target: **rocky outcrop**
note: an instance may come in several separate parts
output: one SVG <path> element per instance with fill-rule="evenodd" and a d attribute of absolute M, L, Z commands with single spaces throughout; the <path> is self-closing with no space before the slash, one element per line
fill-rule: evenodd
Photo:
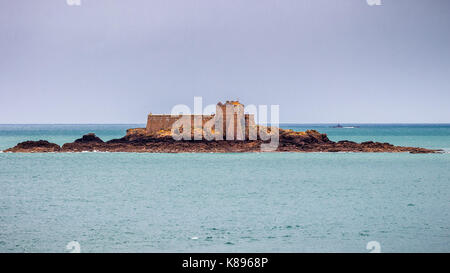
<path fill-rule="evenodd" d="M 89 133 L 76 140 L 72 143 L 67 143 L 63 145 L 61 150 L 64 152 L 74 152 L 91 151 L 95 151 L 104 147 L 105 147 L 105 142 L 98 137 L 93 133 Z"/>
<path fill-rule="evenodd" d="M 141 152 L 164 153 L 178 153 L 183 152 L 202 153 L 261 152 L 261 148 L 262 140 L 228 141 L 224 140 L 220 141 L 194 140 L 176 141 L 169 135 L 163 132 L 155 135 L 147 135 L 141 130 L 133 129 L 128 131 L 124 137 L 105 142 L 92 133 L 85 135 L 71 143 L 67 143 L 62 146 L 42 140 L 38 141 L 28 141 L 20 143 L 12 148 L 5 150 L 5 152 L 77 152 L 88 151 L 111 152 Z M 359 143 L 345 140 L 337 142 L 330 141 L 326 134 L 322 134 L 314 130 L 308 130 L 304 132 L 297 132 L 290 130 L 279 129 L 279 144 L 276 152 L 399 152 L 422 153 L 436 153 L 441 151 L 421 148 L 395 146 L 388 143 L 382 143 L 370 141 Z"/>
<path fill-rule="evenodd" d="M 74 141 L 76 143 L 104 143 L 104 141 L 102 140 L 93 133 L 89 133 Z"/>
<path fill-rule="evenodd" d="M 40 141 L 28 141 L 22 142 L 18 144 L 14 147 L 6 150 L 3 152 L 9 152 L 36 153 L 55 152 L 59 152 L 61 151 L 61 147 L 55 143 L 51 143 L 47 141 L 43 140 L 38 140 Z"/>
<path fill-rule="evenodd" d="M 326 134 L 322 134 L 314 130 L 308 130 L 305 132 L 295 132 L 291 130 L 284 130 L 280 129 L 280 145 L 277 151 L 288 151 L 311 152 L 399 152 L 422 153 L 433 153 L 442 152 L 439 150 L 434 150 L 422 148 L 395 146 L 391 144 L 370 141 L 358 143 L 352 141 L 344 140 L 337 142 L 330 141 Z"/>

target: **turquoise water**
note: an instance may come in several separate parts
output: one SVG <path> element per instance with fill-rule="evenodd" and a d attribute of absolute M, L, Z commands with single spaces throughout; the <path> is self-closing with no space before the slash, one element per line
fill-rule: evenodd
<path fill-rule="evenodd" d="M 86 153 L 56 154 L 20 154 L 0 153 L 0 252 L 66 252 L 66 244 L 74 240 L 80 243 L 82 252 L 353 252 L 368 252 L 365 245 L 370 241 L 379 241 L 382 252 L 450 252 L 450 154 L 328 153 L 182 154 Z M 328 133 L 332 140 L 348 139 L 357 141 L 374 140 L 401 145 L 450 149 L 450 125 L 365 125 L 352 129 L 336 129 L 323 125 L 285 125 L 296 130 L 309 128 Z M 5 149 L 27 139 L 46 139 L 60 144 L 71 141 L 88 132 L 95 132 L 105 140 L 122 136 L 127 128 L 140 125 L 0 125 L 0 149 Z"/>

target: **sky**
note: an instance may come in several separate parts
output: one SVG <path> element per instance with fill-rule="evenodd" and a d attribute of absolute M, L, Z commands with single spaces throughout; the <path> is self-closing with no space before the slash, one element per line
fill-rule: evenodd
<path fill-rule="evenodd" d="M 147 113 L 169 113 L 174 105 L 183 104 L 193 107 L 194 96 L 202 96 L 204 105 L 227 100 L 240 100 L 243 104 L 266 105 L 279 105 L 281 122 L 306 123 L 450 123 L 450 0 L 381 0 L 381 5 L 369 6 L 365 0 L 82 0 L 80 6 L 68 5 L 66 0 L 0 0 L 0 124 L 17 123 L 146 123 Z"/>

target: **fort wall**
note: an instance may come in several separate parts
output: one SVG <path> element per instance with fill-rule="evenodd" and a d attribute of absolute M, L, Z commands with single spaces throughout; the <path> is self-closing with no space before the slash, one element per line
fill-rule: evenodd
<path fill-rule="evenodd" d="M 174 115 L 164 114 L 156 115 L 150 114 L 147 119 L 146 132 L 148 134 L 154 134 L 162 130 L 171 130 L 174 123 L 182 117 L 182 115 Z M 213 118 L 214 118 L 214 115 L 185 115 L 191 118 L 192 129 L 194 129 L 194 122 L 195 118 L 202 120 L 202 127 L 207 122 Z"/>
<path fill-rule="evenodd" d="M 201 124 L 201 127 L 205 127 L 205 123 L 214 119 L 214 125 L 210 128 L 214 130 L 216 135 L 223 135 L 224 139 L 240 139 L 242 140 L 249 136 L 250 131 L 250 127 L 255 126 L 254 114 L 244 114 L 244 106 L 236 101 L 228 101 L 224 104 L 218 103 L 216 107 L 216 115 L 188 115 L 152 114 L 148 115 L 147 124 L 145 130 L 147 135 L 151 135 L 157 133 L 162 130 L 167 131 L 171 130 L 175 122 L 177 122 L 180 118 L 188 116 L 191 120 L 191 130 L 194 130 L 195 124 Z"/>

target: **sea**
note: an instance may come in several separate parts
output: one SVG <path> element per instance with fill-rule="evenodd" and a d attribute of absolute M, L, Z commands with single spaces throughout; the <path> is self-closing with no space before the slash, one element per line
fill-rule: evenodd
<path fill-rule="evenodd" d="M 157 154 L 149 153 L 46 153 L 26 154 L 0 153 L 0 252 L 51 252 L 62 253 L 75 250 L 85 252 L 371 252 L 373 244 L 380 252 L 450 252 L 450 124 L 343 124 L 343 128 L 332 128 L 332 124 L 282 124 L 281 127 L 300 131 L 314 129 L 327 134 L 331 140 L 373 141 L 388 142 L 396 145 L 443 149 L 441 154 L 381 153 L 232 153 L 226 154 L 204 153 Z M 71 142 L 87 133 L 94 132 L 104 140 L 122 137 L 128 128 L 143 127 L 143 124 L 97 125 L 0 125 L 0 150 L 15 146 L 18 142 L 43 139 L 60 144 Z"/>

